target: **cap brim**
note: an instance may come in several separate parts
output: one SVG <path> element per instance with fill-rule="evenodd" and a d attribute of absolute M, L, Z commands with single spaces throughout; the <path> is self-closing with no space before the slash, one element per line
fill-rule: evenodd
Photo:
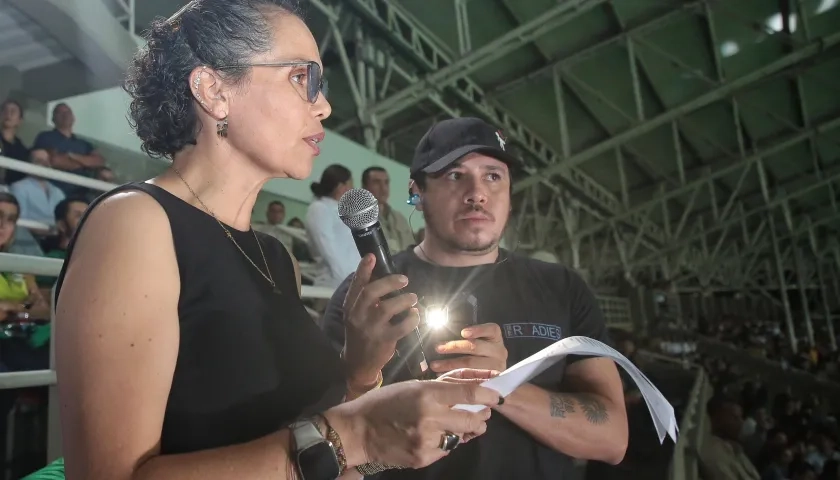
<path fill-rule="evenodd" d="M 485 145 L 466 145 L 456 149 L 427 166 L 420 170 L 422 173 L 433 174 L 443 171 L 453 163 L 470 153 L 480 153 L 497 159 L 505 163 L 510 167 L 516 167 L 522 163 L 519 159 L 503 150 Z"/>

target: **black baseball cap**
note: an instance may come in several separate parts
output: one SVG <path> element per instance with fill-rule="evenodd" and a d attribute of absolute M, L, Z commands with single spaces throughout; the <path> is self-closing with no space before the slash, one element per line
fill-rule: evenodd
<path fill-rule="evenodd" d="M 470 117 L 462 117 L 445 120 L 434 124 L 421 139 L 416 147 L 414 157 L 410 169 L 410 174 L 412 178 L 421 173 L 426 174 L 433 174 L 443 171 L 453 163 L 470 153 L 476 152 L 495 158 L 505 163 L 512 169 L 522 165 L 521 160 L 506 151 L 506 140 L 501 131 L 481 119 Z"/>

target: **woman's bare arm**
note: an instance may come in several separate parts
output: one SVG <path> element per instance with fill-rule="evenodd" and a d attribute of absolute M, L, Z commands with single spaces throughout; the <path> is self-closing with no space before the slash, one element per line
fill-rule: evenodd
<path fill-rule="evenodd" d="M 179 337 L 177 306 L 180 288 L 179 276 L 168 219 L 160 206 L 144 193 L 131 192 L 116 195 L 102 202 L 89 217 L 76 244 L 57 306 L 56 349 L 60 395 L 63 444 L 68 479 L 102 480 L 167 479 L 290 479 L 289 434 L 283 431 L 246 444 L 189 454 L 165 456 L 158 455 L 164 413 L 178 353 Z"/>

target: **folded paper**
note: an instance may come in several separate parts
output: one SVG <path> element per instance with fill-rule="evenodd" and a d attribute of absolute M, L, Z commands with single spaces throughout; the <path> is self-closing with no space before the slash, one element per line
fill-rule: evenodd
<path fill-rule="evenodd" d="M 667 434 L 673 441 L 677 441 L 678 428 L 673 407 L 645 375 L 629 360 L 616 350 L 599 341 L 584 336 L 574 336 L 560 340 L 512 366 L 493 379 L 483 382 L 482 386 L 495 390 L 502 396 L 506 397 L 519 387 L 569 355 L 595 356 L 609 358 L 625 369 L 637 385 L 646 403 L 661 443 Z M 470 411 L 479 411 L 485 407 L 478 405 L 457 405 L 452 408 Z"/>

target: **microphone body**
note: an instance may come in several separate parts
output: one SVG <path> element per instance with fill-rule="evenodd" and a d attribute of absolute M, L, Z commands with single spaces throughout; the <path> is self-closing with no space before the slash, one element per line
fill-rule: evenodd
<path fill-rule="evenodd" d="M 372 193 L 364 189 L 351 189 L 344 194 L 339 201 L 339 215 L 342 220 L 350 229 L 359 253 L 362 257 L 368 254 L 374 254 L 376 261 L 372 275 L 372 279 L 378 279 L 389 275 L 398 273 L 392 259 L 385 235 L 378 220 L 379 214 L 378 203 Z M 431 375 L 423 349 L 420 331 L 416 328 L 397 342 L 397 353 L 404 362 L 411 376 L 416 379 L 427 378 Z M 400 313 L 390 320 L 392 324 L 397 324 L 405 319 L 408 311 Z M 404 293 L 401 289 L 385 296 L 391 299 Z"/>
<path fill-rule="evenodd" d="M 366 228 L 351 230 L 353 238 L 359 252 L 362 257 L 368 254 L 373 254 L 376 260 L 371 279 L 378 279 L 390 275 L 398 273 L 392 259 L 384 233 L 378 221 L 372 225 Z M 428 364 L 423 351 L 420 331 L 416 328 L 397 341 L 397 353 L 405 362 L 408 370 L 413 378 L 418 379 L 427 376 Z M 397 324 L 405 319 L 408 312 L 404 312 L 390 319 L 392 324 Z M 401 289 L 388 294 L 383 298 L 392 298 L 400 295 L 405 292 Z"/>

